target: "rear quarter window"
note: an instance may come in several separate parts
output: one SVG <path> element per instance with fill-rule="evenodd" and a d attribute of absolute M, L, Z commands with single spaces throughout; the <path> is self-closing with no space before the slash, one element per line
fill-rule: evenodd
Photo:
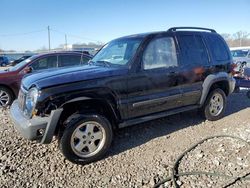
<path fill-rule="evenodd" d="M 59 57 L 58 66 L 60 67 L 64 67 L 73 66 L 80 65 L 81 60 L 81 56 L 79 55 L 60 55 Z"/>
<path fill-rule="evenodd" d="M 230 59 L 229 52 L 228 54 L 228 49 L 225 43 L 219 36 L 215 35 L 209 35 L 207 36 L 208 44 L 214 59 L 217 61 L 225 61 Z"/>
<path fill-rule="evenodd" d="M 206 48 L 203 41 L 202 37 L 198 35 L 179 35 L 178 38 L 179 43 L 182 53 L 182 63 L 185 67 L 186 65 L 191 66 L 197 66 L 201 65 L 208 64 L 209 60 L 208 61 L 208 56 Z"/>

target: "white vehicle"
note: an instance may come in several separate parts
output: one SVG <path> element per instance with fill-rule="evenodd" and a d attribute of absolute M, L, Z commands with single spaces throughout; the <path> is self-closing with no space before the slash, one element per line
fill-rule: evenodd
<path fill-rule="evenodd" d="M 250 46 L 246 47 L 238 47 L 230 48 L 231 53 L 234 61 L 235 63 L 240 62 L 244 64 L 246 64 L 246 66 L 250 68 Z"/>

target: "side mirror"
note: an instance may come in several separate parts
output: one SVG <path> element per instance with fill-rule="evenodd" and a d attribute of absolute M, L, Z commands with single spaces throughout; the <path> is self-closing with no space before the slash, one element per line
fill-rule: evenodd
<path fill-rule="evenodd" d="M 26 67 L 25 67 L 23 71 L 24 71 L 25 74 L 30 73 L 31 73 L 33 69 L 31 68 L 33 67 L 28 66 Z"/>

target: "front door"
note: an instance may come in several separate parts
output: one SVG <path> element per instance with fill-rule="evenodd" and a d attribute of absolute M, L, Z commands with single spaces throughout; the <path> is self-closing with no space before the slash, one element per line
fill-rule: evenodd
<path fill-rule="evenodd" d="M 146 46 L 143 53 L 141 60 L 141 65 L 140 69 L 134 73 L 129 74 L 128 79 L 128 117 L 133 118 L 151 114 L 168 110 L 178 107 L 181 95 L 178 79 L 179 75 L 178 64 L 177 52 L 175 40 L 173 36 L 167 35 L 153 37 Z"/>

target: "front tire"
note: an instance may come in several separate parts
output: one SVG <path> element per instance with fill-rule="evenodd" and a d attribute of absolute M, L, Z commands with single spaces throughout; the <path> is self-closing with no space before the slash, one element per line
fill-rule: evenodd
<path fill-rule="evenodd" d="M 62 135 L 59 141 L 59 145 L 60 149 L 65 157 L 71 162 L 83 165 L 96 161 L 102 158 L 108 150 L 111 144 L 113 135 L 111 124 L 109 122 L 106 118 L 100 115 L 94 114 L 90 115 L 74 114 L 66 120 L 66 127 L 62 134 Z"/>
<path fill-rule="evenodd" d="M 203 116 L 208 120 L 211 121 L 215 121 L 222 118 L 224 114 L 226 107 L 226 96 L 223 90 L 222 90 L 218 88 L 213 90 L 209 93 L 209 94 L 202 109 Z"/>

